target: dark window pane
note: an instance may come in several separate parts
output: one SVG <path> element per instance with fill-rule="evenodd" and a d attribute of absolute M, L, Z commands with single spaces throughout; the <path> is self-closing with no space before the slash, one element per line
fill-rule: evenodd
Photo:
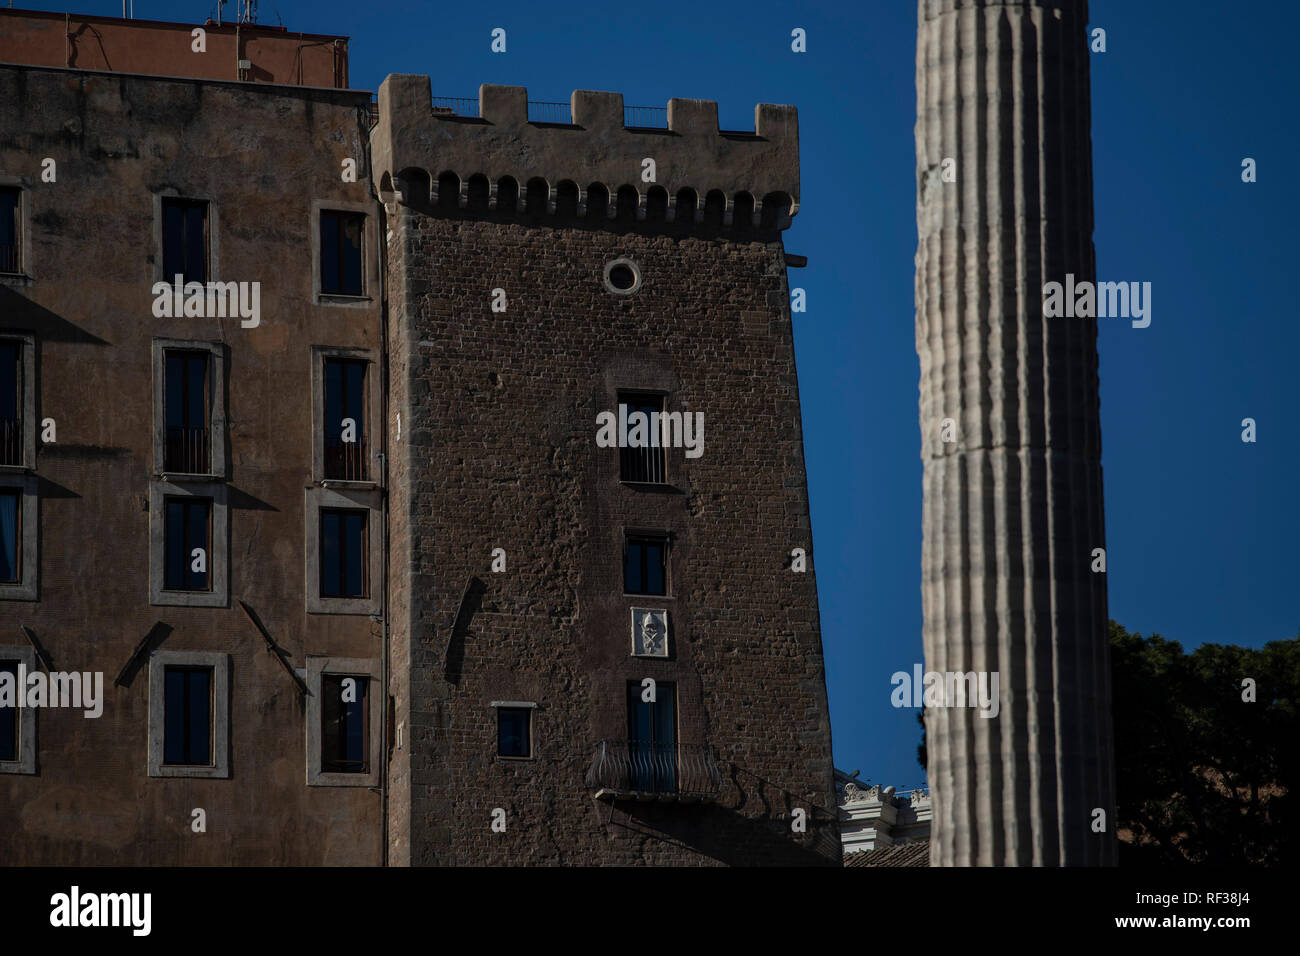
<path fill-rule="evenodd" d="M 642 545 L 645 556 L 644 566 L 646 570 L 645 593 L 657 595 L 665 594 L 664 569 L 664 553 L 663 544 L 656 542 L 647 542 Z"/>
<path fill-rule="evenodd" d="M 325 389 L 323 430 L 325 457 L 325 477 L 358 481 L 367 480 L 367 463 L 368 459 L 365 428 L 365 381 L 367 362 L 355 360 L 327 359 L 324 364 Z M 344 428 L 347 420 L 352 422 L 351 427 Z"/>
<path fill-rule="evenodd" d="M 20 580 L 21 534 L 21 493 L 15 490 L 0 491 L 0 582 L 16 582 Z"/>
<path fill-rule="evenodd" d="M 20 191 L 15 188 L 1 188 L 0 193 L 0 272 L 15 273 L 19 271 L 21 246 L 20 227 Z"/>
<path fill-rule="evenodd" d="M 625 552 L 625 592 L 635 594 L 666 595 L 666 545 L 664 539 L 652 538 L 630 537 L 627 542 Z"/>
<path fill-rule="evenodd" d="M 0 465 L 19 465 L 23 463 L 22 458 L 23 451 L 21 414 L 22 408 L 22 347 L 20 343 L 6 341 L 0 343 Z"/>
<path fill-rule="evenodd" d="M 365 214 L 324 211 L 321 215 L 320 256 L 321 293 L 362 295 L 362 242 Z"/>
<path fill-rule="evenodd" d="M 168 498 L 165 502 L 164 556 L 165 562 L 164 588 L 175 590 L 209 590 L 212 557 L 211 550 L 211 499 Z M 195 549 L 203 549 L 203 570 L 194 570 Z"/>
<path fill-rule="evenodd" d="M 18 759 L 19 747 L 19 720 L 16 706 L 0 706 L 0 761 L 13 761 Z M 16 693 L 23 693 L 23 689 L 17 686 L 17 662 L 5 661 L 0 663 L 0 673 L 10 674 Z"/>
<path fill-rule="evenodd" d="M 207 353 L 168 350 L 165 354 L 164 375 L 166 440 L 164 470 L 183 474 L 206 474 L 210 471 L 209 386 L 208 375 L 211 356 Z"/>
<path fill-rule="evenodd" d="M 664 412 L 664 396 L 627 393 L 618 393 L 618 403 L 625 406 L 629 422 L 628 429 L 629 435 L 633 432 L 632 415 L 639 412 L 646 416 L 646 422 L 642 432 L 644 443 L 636 447 L 624 447 L 620 449 L 620 478 L 625 481 L 651 483 L 666 483 L 665 451 L 659 444 L 660 439 L 657 433 L 652 436 L 656 444 L 651 447 L 652 435 L 657 423 L 650 415 Z"/>
<path fill-rule="evenodd" d="M 164 282 L 173 283 L 177 274 L 182 275 L 182 281 L 206 283 L 207 247 L 206 223 L 207 202 L 175 199 L 163 199 L 163 264 Z"/>
<path fill-rule="evenodd" d="M 368 579 L 367 512 L 355 511 L 321 510 L 321 594 L 325 597 L 361 598 L 368 595 Z"/>
<path fill-rule="evenodd" d="M 498 708 L 498 754 L 504 756 L 516 756 L 525 757 L 530 756 L 530 722 L 531 710 L 527 708 Z"/>
<path fill-rule="evenodd" d="M 322 716 L 321 739 L 322 743 L 321 768 L 323 772 L 368 773 L 368 678 L 363 676 L 322 674 Z M 354 682 L 350 688 L 346 681 Z"/>
<path fill-rule="evenodd" d="M 211 765 L 211 700 L 212 670 L 205 668 L 167 667 L 164 676 L 164 763 L 182 765 Z"/>
<path fill-rule="evenodd" d="M 658 682 L 656 689 L 656 699 L 652 702 L 642 701 L 642 688 L 639 682 L 629 681 L 627 686 L 629 722 L 629 786 L 635 790 L 649 792 L 672 792 L 676 790 L 676 741 L 675 684 L 671 682 Z"/>
<path fill-rule="evenodd" d="M 625 571 L 625 593 L 641 593 L 643 568 L 643 550 L 638 541 L 629 540 L 626 548 Z"/>

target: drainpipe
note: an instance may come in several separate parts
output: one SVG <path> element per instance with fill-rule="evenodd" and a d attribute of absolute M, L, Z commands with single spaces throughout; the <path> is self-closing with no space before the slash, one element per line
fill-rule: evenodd
<path fill-rule="evenodd" d="M 381 307 L 381 352 L 380 361 L 382 426 L 380 430 L 382 445 L 380 454 L 382 483 L 381 490 L 384 550 L 383 561 L 383 594 L 381 606 L 381 621 L 383 652 L 381 670 L 383 693 L 383 717 L 381 728 L 382 773 L 380 781 L 381 803 L 381 866 L 389 866 L 388 817 L 389 791 L 389 769 L 388 718 L 391 695 L 389 689 L 389 556 L 390 546 L 387 435 L 389 400 L 388 303 L 386 280 L 386 215 L 384 206 L 375 189 L 371 167 L 369 113 L 368 108 L 360 121 L 362 140 L 366 147 L 366 170 L 369 175 L 368 188 L 378 210 L 376 230 Z"/>

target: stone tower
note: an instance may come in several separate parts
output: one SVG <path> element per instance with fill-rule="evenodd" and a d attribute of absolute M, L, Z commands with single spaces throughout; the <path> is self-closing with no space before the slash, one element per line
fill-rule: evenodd
<path fill-rule="evenodd" d="M 1104 574 L 1091 571 L 1094 549 L 1104 548 L 1096 319 L 1044 319 L 1043 286 L 1048 281 L 1095 280 L 1086 0 L 919 0 L 917 67 L 918 250 L 916 257 L 916 337 L 921 369 L 920 408 L 924 478 L 923 606 L 927 671 L 1000 673 L 1001 713 L 988 719 L 967 706 L 927 709 L 928 776 L 934 808 L 931 860 L 934 865 L 1103 865 L 1115 862 L 1107 600 Z M 1104 833 L 1094 830 L 1097 810 L 1104 811 Z"/>
<path fill-rule="evenodd" d="M 792 107 L 759 105 L 754 131 L 719 131 L 716 103 L 671 99 L 666 110 L 625 110 L 620 94 L 576 91 L 568 105 L 529 103 L 524 88 L 482 86 L 478 101 L 433 106 L 428 77 L 388 76 L 379 92 L 372 175 L 386 212 L 389 356 L 391 692 L 394 700 L 388 843 L 393 864 L 838 863 L 841 855 L 832 805 L 831 745 L 812 556 L 783 230 L 798 210 L 797 114 Z M 631 448 L 601 447 L 598 417 L 622 406 L 655 405 L 668 414 L 704 415 L 703 447 Z M 531 742 L 511 754 L 498 741 L 507 711 Z M 643 681 L 655 680 L 653 744 L 633 715 L 648 712 Z M 652 562 L 663 571 L 649 588 L 627 579 Z"/>

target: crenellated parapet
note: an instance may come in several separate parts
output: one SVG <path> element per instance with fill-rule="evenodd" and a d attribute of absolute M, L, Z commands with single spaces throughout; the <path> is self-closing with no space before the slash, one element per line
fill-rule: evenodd
<path fill-rule="evenodd" d="M 434 109 L 428 76 L 393 74 L 379 89 L 379 120 L 372 132 L 372 175 L 382 200 L 456 214 L 513 215 L 535 219 L 555 216 L 674 224 L 678 227 L 741 231 L 787 228 L 799 205 L 798 117 L 794 106 L 757 104 L 754 133 L 719 131 L 716 101 L 675 98 L 668 100 L 666 129 L 624 126 L 624 100 L 619 93 L 575 91 L 570 99 L 570 123 L 530 122 L 526 88 L 485 84 L 480 87 L 477 118 Z"/>

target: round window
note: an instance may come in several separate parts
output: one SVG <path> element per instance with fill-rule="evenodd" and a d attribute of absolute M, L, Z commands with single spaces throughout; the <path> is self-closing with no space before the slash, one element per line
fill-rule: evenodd
<path fill-rule="evenodd" d="M 628 259 L 617 259 L 607 264 L 604 273 L 604 284 L 610 292 L 620 295 L 627 295 L 637 291 L 641 284 L 642 278 L 639 270 L 635 263 Z"/>

